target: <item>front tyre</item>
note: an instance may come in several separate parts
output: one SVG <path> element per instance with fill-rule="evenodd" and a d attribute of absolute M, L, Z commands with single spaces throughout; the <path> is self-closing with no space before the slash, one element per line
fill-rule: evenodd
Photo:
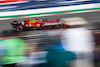
<path fill-rule="evenodd" d="M 23 31 L 23 27 L 21 26 L 17 26 L 16 29 L 16 31 L 21 32 Z"/>
<path fill-rule="evenodd" d="M 64 24 L 62 24 L 62 28 L 69 28 L 69 26 Z"/>
<path fill-rule="evenodd" d="M 44 29 L 44 24 L 43 22 L 40 26 L 40 29 Z"/>

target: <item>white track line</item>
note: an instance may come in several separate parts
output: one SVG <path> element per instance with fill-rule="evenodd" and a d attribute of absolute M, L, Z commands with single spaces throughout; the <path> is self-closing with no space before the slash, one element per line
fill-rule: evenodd
<path fill-rule="evenodd" d="M 78 5 L 74 6 L 76 5 L 70 6 L 58 7 L 50 8 L 38 9 L 26 10 L 16 11 L 4 12 L 0 12 L 0 16 L 7 16 L 16 15 L 20 15 L 31 14 L 42 13 L 53 12 L 64 11 L 75 10 L 88 9 L 96 8 L 96 5 L 99 4 L 100 4 L 100 3 L 96 3 L 94 4 L 89 4 L 85 5 L 87 4 L 83 5 Z"/>

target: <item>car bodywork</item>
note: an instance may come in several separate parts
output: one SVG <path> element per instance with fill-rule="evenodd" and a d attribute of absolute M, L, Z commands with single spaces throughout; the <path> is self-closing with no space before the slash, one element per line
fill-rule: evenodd
<path fill-rule="evenodd" d="M 41 29 L 54 28 L 68 28 L 70 25 L 69 24 L 58 19 L 56 20 L 52 20 L 42 19 L 38 20 L 40 19 L 38 18 L 34 19 L 27 19 L 24 21 L 19 23 L 16 21 L 14 21 L 11 23 L 12 27 L 16 29 L 16 31 L 19 31 L 20 32 L 24 30 L 35 29 Z"/>

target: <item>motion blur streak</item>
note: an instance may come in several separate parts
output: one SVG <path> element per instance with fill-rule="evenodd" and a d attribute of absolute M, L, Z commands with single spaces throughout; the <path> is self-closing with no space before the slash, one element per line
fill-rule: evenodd
<path fill-rule="evenodd" d="M 43 1 L 39 0 L 41 1 L 37 0 L 12 0 L 15 2 L 9 2 L 8 0 L 3 3 L 2 2 L 4 1 L 0 1 L 0 7 L 14 6 L 12 5 L 17 6 L 19 7 L 17 7 L 12 9 L 8 8 L 10 9 L 0 9 L 0 12 L 4 12 L 13 11 L 28 10 L 36 9 L 45 8 L 50 8 L 51 6 L 51 8 L 55 7 L 66 6 L 72 6 L 79 5 L 92 4 L 100 3 L 100 1 L 98 0 L 99 1 L 91 0 L 47 0 Z M 62 3 L 60 2 L 64 2 L 65 3 Z M 65 2 L 65 1 L 66 1 L 67 2 Z M 20 3 L 17 3 L 18 2 Z M 7 4 L 8 3 L 10 4 Z"/>
<path fill-rule="evenodd" d="M 40 15 L 40 14 L 43 15 L 48 13 L 44 13 L 43 9 L 39 11 L 43 13 L 41 13 L 37 14 L 40 8 L 45 8 L 49 9 L 44 11 L 50 12 L 50 13 L 47 14 L 55 13 L 57 13 L 55 15 L 47 17 L 48 16 L 41 17 L 39 18 L 45 19 L 43 18 L 52 19 L 60 19 L 71 25 L 69 28 L 59 29 L 51 29 L 35 30 L 19 32 L 17 32 L 11 28 L 10 24 L 13 20 L 17 20 L 18 22 L 19 23 L 25 20 L 26 18 L 21 19 L 16 19 L 6 20 L 0 21 L 0 32 L 2 32 L 1 35 L 2 38 L 0 38 L 0 65 L 1 65 L 5 67 L 11 66 L 9 67 L 48 67 L 94 67 L 94 60 L 95 62 L 95 66 L 98 65 L 98 67 L 99 67 L 100 61 L 97 60 L 100 60 L 100 46 L 96 46 L 96 49 L 95 47 L 96 44 L 100 44 L 99 39 L 100 37 L 98 33 L 92 31 L 96 27 L 95 22 L 99 27 L 100 30 L 100 26 L 97 22 L 100 22 L 99 16 L 100 18 L 100 12 L 82 13 L 67 15 L 69 14 L 63 15 L 65 14 L 61 12 L 71 12 L 76 12 L 76 10 L 80 12 L 80 11 L 91 10 L 100 9 L 98 6 L 98 5 L 100 2 L 99 0 L 25 0 L 27 1 L 23 0 L 13 0 L 13 2 L 9 0 L 9 2 L 7 1 L 2 1 L 1 3 L 5 2 L 7 4 L 0 4 L 0 10 L 1 14 L 0 18 L 18 17 L 20 14 L 20 18 L 23 16 L 21 16 L 22 14 L 25 16 Z M 58 12 L 54 12 L 57 11 L 55 8 L 52 7 L 57 7 L 58 9 L 60 15 L 57 16 Z M 22 12 L 20 11 L 24 11 L 25 9 L 27 12 L 28 13 L 29 14 L 25 15 L 27 13 L 25 12 L 20 13 Z M 65 5 L 64 11 L 62 11 L 62 9 L 60 9 L 60 7 L 64 7 Z M 14 13 L 13 11 L 19 11 L 19 15 L 18 13 Z M 27 10 L 33 10 L 29 13 Z M 80 7 L 81 8 L 76 8 L 76 6 Z M 65 11 L 66 10 L 71 10 L 69 11 Z M 8 12 L 11 12 L 11 13 L 8 14 Z M 53 8 L 54 10 L 50 9 Z M 33 16 L 32 18 L 29 19 L 33 19 Z M 16 8 L 13 7 L 17 6 L 16 7 Z M 36 10 L 36 11 L 32 11 L 34 10 Z M 84 26 L 88 25 L 87 26 L 87 27 Z M 95 54 L 93 53 L 94 51 L 95 53 Z M 86 5 L 84 6 L 81 5 Z"/>
<path fill-rule="evenodd" d="M 63 18 L 60 20 L 67 21 L 71 26 L 71 27 L 67 29 L 61 29 L 43 30 L 35 31 L 32 33 L 32 31 L 28 31 L 27 36 L 22 36 L 20 37 L 19 35 L 24 33 L 26 32 L 19 33 L 14 31 L 12 32 L 15 32 L 13 36 L 13 33 L 8 31 L 3 32 L 2 35 L 4 37 L 6 37 L 7 38 L 3 40 L 2 39 L 0 43 L 2 47 L 7 48 L 9 47 L 11 49 L 2 49 L 2 51 L 4 51 L 9 50 L 7 51 L 8 53 L 6 54 L 0 53 L 1 57 L 5 55 L 7 55 L 7 57 L 5 58 L 9 58 L 12 62 L 5 62 L 7 63 L 2 62 L 3 64 L 3 66 L 11 65 L 15 67 L 17 62 L 17 66 L 30 67 L 34 66 L 35 67 L 39 66 L 40 67 L 64 67 L 68 66 L 73 67 L 94 67 L 93 59 L 94 43 L 92 33 L 94 33 L 87 29 L 83 26 L 88 23 L 87 22 L 85 19 L 78 17 L 71 17 L 69 18 Z M 17 60 L 13 59 L 13 55 L 14 57 L 17 52 L 18 55 L 16 56 Z M 22 43 L 23 41 L 23 46 L 22 44 L 18 46 L 17 44 Z M 3 61 L 8 61 L 8 59 L 5 60 L 4 58 Z M 29 35 L 30 33 L 33 34 L 34 35 Z M 10 46 L 11 43 L 14 46 Z M 20 57 L 21 55 L 21 59 L 19 60 L 18 60 Z M 8 37 L 13 37 L 9 39 Z M 17 48 L 20 47 L 20 50 Z M 17 42 L 16 44 L 13 42 Z M 5 44 L 6 46 L 2 46 Z M 18 39 L 21 38 L 21 40 Z M 5 47 L 7 46 L 8 44 L 8 47 Z M 9 53 L 10 55 L 10 56 L 8 55 Z"/>
<path fill-rule="evenodd" d="M 94 67 L 93 60 L 93 55 L 94 47 L 95 43 L 94 45 L 94 39 L 92 34 L 88 32 L 90 31 L 83 26 L 86 25 L 88 22 L 84 19 L 80 17 L 72 17 L 70 18 L 65 18 L 61 20 L 64 20 L 70 24 L 72 26 L 70 28 L 65 30 L 62 35 L 62 42 L 63 48 L 67 51 L 71 51 L 75 53 L 76 55 L 77 60 L 75 62 L 75 67 L 81 67 L 79 66 L 84 67 Z"/>

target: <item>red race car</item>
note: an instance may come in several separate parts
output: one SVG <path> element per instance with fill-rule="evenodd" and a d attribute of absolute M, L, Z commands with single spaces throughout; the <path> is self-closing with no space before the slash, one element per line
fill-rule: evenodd
<path fill-rule="evenodd" d="M 42 19 L 38 20 L 40 19 L 38 18 L 34 19 L 27 19 L 24 21 L 19 23 L 16 21 L 14 21 L 11 23 L 12 27 L 16 29 L 16 31 L 20 32 L 24 30 L 35 29 L 41 29 L 54 28 L 68 28 L 70 25 L 65 22 L 62 21 L 58 19 L 56 20 L 52 20 Z"/>

